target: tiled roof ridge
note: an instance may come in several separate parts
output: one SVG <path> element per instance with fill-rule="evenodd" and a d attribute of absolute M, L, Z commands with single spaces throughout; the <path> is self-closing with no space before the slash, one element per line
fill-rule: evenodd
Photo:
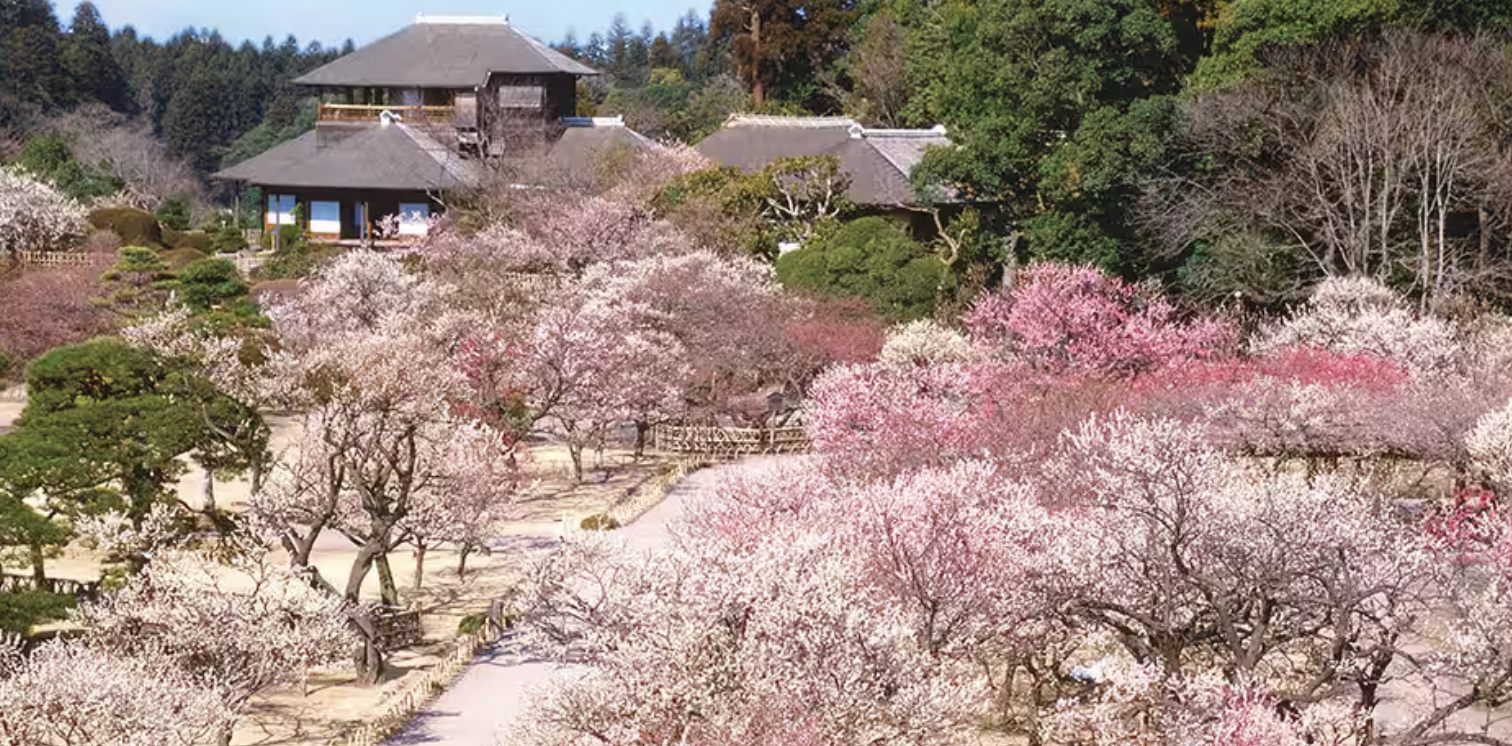
<path fill-rule="evenodd" d="M 852 129 L 853 136 L 863 139 L 870 138 L 912 138 L 933 139 L 947 137 L 948 131 L 944 125 L 936 125 L 929 129 L 907 128 L 866 128 L 859 125 Z"/>
<path fill-rule="evenodd" d="M 846 117 L 824 116 L 797 116 L 734 114 L 726 121 L 726 127 L 751 126 L 821 128 L 852 127 L 857 126 L 855 120 Z"/>
<path fill-rule="evenodd" d="M 414 24 L 453 25 L 509 25 L 508 15 L 501 14 L 497 15 L 427 15 L 423 13 L 418 13 L 415 19 Z"/>

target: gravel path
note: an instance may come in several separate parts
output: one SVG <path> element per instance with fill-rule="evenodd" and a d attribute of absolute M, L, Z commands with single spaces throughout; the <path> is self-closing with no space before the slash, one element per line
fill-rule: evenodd
<path fill-rule="evenodd" d="M 504 646 L 495 646 L 483 653 L 448 690 L 417 716 L 407 729 L 388 741 L 391 746 L 508 746 L 505 734 L 507 727 L 523 712 L 528 691 L 531 687 L 564 675 L 565 671 L 551 664 L 531 660 Z M 709 493 L 720 481 L 736 471 L 761 467 L 777 458 L 761 458 L 702 470 L 687 477 L 671 491 L 665 500 L 634 523 L 616 532 L 633 548 L 649 550 L 662 546 L 668 538 L 666 526 L 681 515 L 688 498 Z"/>

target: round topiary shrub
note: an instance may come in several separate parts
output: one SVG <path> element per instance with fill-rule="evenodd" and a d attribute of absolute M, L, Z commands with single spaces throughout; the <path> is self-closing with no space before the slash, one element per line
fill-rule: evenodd
<path fill-rule="evenodd" d="M 163 233 L 156 218 L 151 214 L 140 210 L 110 207 L 96 209 L 89 214 L 88 219 L 89 224 L 99 230 L 108 230 L 116 234 L 125 246 L 163 246 Z"/>
<path fill-rule="evenodd" d="M 242 231 L 233 227 L 225 227 L 213 232 L 209 236 L 209 249 L 215 253 L 223 254 L 240 252 L 248 248 L 248 243 Z"/>
<path fill-rule="evenodd" d="M 606 513 L 598 513 L 584 518 L 580 523 L 580 529 L 587 531 L 612 531 L 621 527 L 618 521 Z"/>
<path fill-rule="evenodd" d="M 855 297 L 867 300 L 883 315 L 896 321 L 909 321 L 931 316 L 938 299 L 954 288 L 954 279 L 945 263 L 896 225 L 881 217 L 866 217 L 847 223 L 835 230 L 812 240 L 804 247 L 781 256 L 776 263 L 777 278 L 785 287 L 827 297 Z"/>

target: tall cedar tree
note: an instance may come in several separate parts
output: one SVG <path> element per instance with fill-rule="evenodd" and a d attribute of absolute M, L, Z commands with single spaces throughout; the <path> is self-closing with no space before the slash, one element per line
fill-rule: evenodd
<path fill-rule="evenodd" d="M 856 19 L 856 2 L 852 0 L 717 0 L 711 13 L 710 32 L 715 39 L 729 44 L 740 76 L 747 83 L 758 110 L 765 105 L 769 96 L 814 108 L 825 104 L 812 93 L 815 76 L 843 54 L 845 34 Z"/>
<path fill-rule="evenodd" d="M 110 33 L 94 4 L 86 1 L 77 6 L 68 34 L 62 46 L 62 61 L 80 100 L 93 99 L 109 106 L 116 111 L 130 112 L 133 104 L 122 68 L 112 54 Z"/>

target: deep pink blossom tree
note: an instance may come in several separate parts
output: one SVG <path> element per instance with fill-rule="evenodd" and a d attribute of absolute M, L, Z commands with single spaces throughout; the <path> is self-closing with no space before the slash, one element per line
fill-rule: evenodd
<path fill-rule="evenodd" d="M 1174 306 L 1089 266 L 1075 266 L 1047 263 L 1025 269 L 1012 291 L 986 295 L 963 319 L 974 340 L 996 358 L 1018 360 L 1035 370 L 1054 374 L 1071 373 L 1116 377 L 1148 372 L 1168 363 L 1214 355 L 1231 338 L 1228 329 L 1213 320 L 1183 321 Z"/>

